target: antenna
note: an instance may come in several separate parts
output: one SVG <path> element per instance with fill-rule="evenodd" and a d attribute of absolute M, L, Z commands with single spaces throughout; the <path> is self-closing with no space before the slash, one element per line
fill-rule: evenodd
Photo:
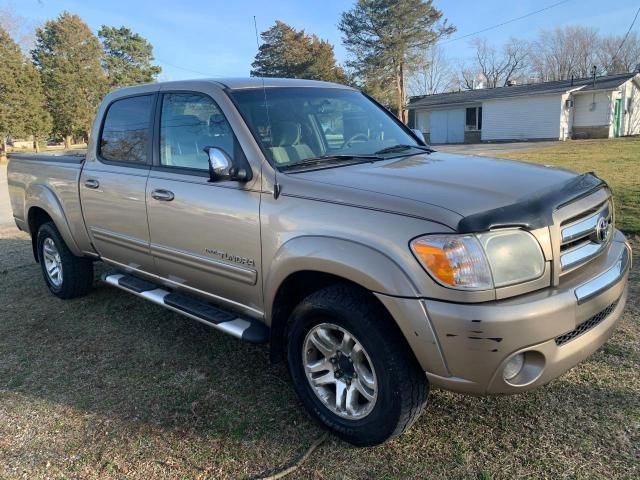
<path fill-rule="evenodd" d="M 262 86 L 263 90 L 264 98 L 264 104 L 266 113 L 267 121 L 267 126 L 269 130 L 269 142 L 273 148 L 272 129 L 269 113 L 267 94 L 264 76 L 261 75 Z M 277 180 L 277 169 L 278 168 L 274 167 L 274 189 L 273 194 L 275 200 L 280 196 L 281 187 Z M 257 26 L 256 16 L 254 14 L 253 18 L 254 22 L 254 27 L 256 39 L 256 43 L 259 51 L 260 47 L 259 36 Z"/>

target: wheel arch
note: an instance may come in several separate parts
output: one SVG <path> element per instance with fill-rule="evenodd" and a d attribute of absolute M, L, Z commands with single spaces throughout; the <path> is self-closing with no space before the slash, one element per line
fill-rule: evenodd
<path fill-rule="evenodd" d="M 297 304 L 308 295 L 318 290 L 335 283 L 345 283 L 355 286 L 370 296 L 393 318 L 386 306 L 376 297 L 375 293 L 409 296 L 418 296 L 417 289 L 397 263 L 381 252 L 371 247 L 352 241 L 330 237 L 307 236 L 295 238 L 283 244 L 274 257 L 265 280 L 265 313 L 271 328 L 271 359 L 276 362 L 282 358 L 283 348 L 289 316 Z"/>
<path fill-rule="evenodd" d="M 73 238 L 69 224 L 61 203 L 56 195 L 49 187 L 40 184 L 31 186 L 27 192 L 26 212 L 27 224 L 32 240 L 32 248 L 37 262 L 36 241 L 37 233 L 40 226 L 47 221 L 53 222 L 68 247 L 75 256 L 84 256 Z"/>

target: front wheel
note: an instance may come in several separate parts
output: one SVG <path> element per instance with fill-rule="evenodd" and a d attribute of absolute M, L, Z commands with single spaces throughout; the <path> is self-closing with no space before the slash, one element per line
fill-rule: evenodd
<path fill-rule="evenodd" d="M 288 362 L 295 388 L 305 407 L 312 415 L 346 441 L 359 446 L 368 446 L 382 443 L 398 435 L 411 426 L 423 410 L 428 396 L 428 381 L 413 357 L 406 342 L 384 309 L 366 292 L 348 285 L 335 285 L 314 293 L 302 301 L 292 312 L 288 341 Z"/>
<path fill-rule="evenodd" d="M 37 233 L 37 253 L 43 276 L 50 291 L 60 298 L 67 299 L 77 297 L 85 294 L 90 290 L 93 280 L 93 264 L 91 260 L 73 255 L 65 243 L 55 225 L 51 222 L 47 222 L 40 227 Z"/>

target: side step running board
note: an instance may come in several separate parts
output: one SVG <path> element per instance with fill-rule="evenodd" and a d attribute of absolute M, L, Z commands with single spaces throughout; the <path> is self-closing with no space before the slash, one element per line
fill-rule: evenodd
<path fill-rule="evenodd" d="M 118 273 L 107 273 L 102 275 L 102 280 L 107 283 L 116 287 L 195 320 L 245 341 L 253 343 L 266 343 L 269 338 L 269 327 L 254 319 L 241 317 L 206 302 L 187 295 L 171 291 L 153 283 L 134 276 Z"/>

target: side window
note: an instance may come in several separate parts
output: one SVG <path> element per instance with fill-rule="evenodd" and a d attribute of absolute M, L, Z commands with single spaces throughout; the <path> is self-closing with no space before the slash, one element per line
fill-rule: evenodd
<path fill-rule="evenodd" d="M 150 133 L 151 112 L 153 103 L 153 95 L 144 95 L 115 101 L 109 107 L 104 121 L 100 143 L 100 155 L 104 160 L 143 164 L 147 162 L 148 144 Z"/>
<path fill-rule="evenodd" d="M 204 150 L 208 146 L 222 148 L 230 157 L 234 155 L 235 138 L 229 124 L 216 103 L 209 97 L 205 95 L 185 93 L 170 93 L 163 96 L 160 124 L 160 165 L 208 170 L 208 157 Z"/>

